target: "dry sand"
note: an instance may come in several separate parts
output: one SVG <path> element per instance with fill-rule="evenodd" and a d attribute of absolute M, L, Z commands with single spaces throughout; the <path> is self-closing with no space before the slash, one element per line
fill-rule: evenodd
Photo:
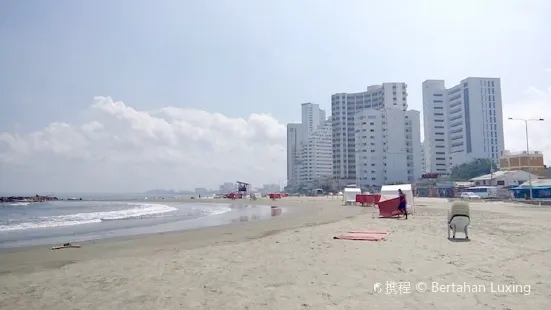
<path fill-rule="evenodd" d="M 0 254 L 0 309 L 132 309 L 396 309 L 551 309 L 550 231 L 551 208 L 496 202 L 471 204 L 472 224 L 470 230 L 471 242 L 452 242 L 447 239 L 445 220 L 449 202 L 443 199 L 416 199 L 416 213 L 406 220 L 372 218 L 372 208 L 340 206 L 338 200 L 286 198 L 277 203 L 299 211 L 294 215 L 274 219 L 192 231 L 163 234 L 131 239 L 102 241 L 92 244 L 83 244 L 83 248 L 51 251 L 46 246 Z M 392 231 L 388 240 L 379 242 L 334 240 L 333 236 L 353 229 L 376 229 Z M 511 283 L 524 286 L 521 292 L 491 292 Z M 386 293 L 386 281 L 397 282 L 402 291 Z M 446 286 L 447 292 L 430 292 L 433 282 Z M 427 292 L 416 292 L 420 281 L 428 285 Z M 459 291 L 466 288 L 487 291 L 476 293 Z M 373 287 L 378 281 L 383 292 L 375 293 Z"/>

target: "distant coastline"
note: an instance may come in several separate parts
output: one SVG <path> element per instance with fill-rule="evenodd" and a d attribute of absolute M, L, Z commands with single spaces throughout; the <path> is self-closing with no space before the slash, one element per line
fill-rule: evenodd
<path fill-rule="evenodd" d="M 27 202 L 40 202 L 51 201 L 55 201 L 60 200 L 56 197 L 50 196 L 46 196 L 36 195 L 34 196 L 16 196 L 0 197 L 0 203 L 6 203 Z"/>

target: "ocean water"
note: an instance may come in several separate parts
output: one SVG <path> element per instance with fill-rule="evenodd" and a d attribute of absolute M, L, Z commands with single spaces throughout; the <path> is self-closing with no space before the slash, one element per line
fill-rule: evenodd
<path fill-rule="evenodd" d="M 0 248 L 7 248 L 32 245 L 75 242 L 117 237 L 163 232 L 229 224 L 233 222 L 266 219 L 280 214 L 268 206 L 207 203 L 158 202 L 138 201 L 55 201 L 42 203 L 6 203 L 0 204 Z"/>

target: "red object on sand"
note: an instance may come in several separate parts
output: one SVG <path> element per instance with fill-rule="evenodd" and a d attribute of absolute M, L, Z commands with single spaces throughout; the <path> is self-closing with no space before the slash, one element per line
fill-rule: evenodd
<path fill-rule="evenodd" d="M 238 199 L 242 198 L 241 194 L 237 193 L 230 193 L 226 195 L 226 198 L 231 199 Z"/>
<path fill-rule="evenodd" d="M 400 197 L 395 197 L 397 198 L 393 198 L 382 201 L 380 201 L 377 203 L 379 210 L 379 216 L 382 217 L 393 217 L 402 215 L 401 211 L 399 209 Z"/>
<path fill-rule="evenodd" d="M 269 198 L 274 200 L 277 199 L 281 199 L 281 193 L 270 193 L 269 196 Z"/>
<path fill-rule="evenodd" d="M 372 197 L 373 200 L 374 198 L 374 204 L 377 204 L 381 199 L 381 195 L 379 194 L 371 194 L 368 196 Z"/>
<path fill-rule="evenodd" d="M 358 203 L 362 204 L 363 205 L 367 203 L 367 195 L 363 194 L 357 194 L 355 198 L 355 202 Z"/>
<path fill-rule="evenodd" d="M 381 195 L 377 194 L 357 194 L 356 197 L 356 203 L 360 203 L 363 205 L 362 206 L 367 204 L 368 205 L 374 205 L 378 203 L 381 197 Z"/>

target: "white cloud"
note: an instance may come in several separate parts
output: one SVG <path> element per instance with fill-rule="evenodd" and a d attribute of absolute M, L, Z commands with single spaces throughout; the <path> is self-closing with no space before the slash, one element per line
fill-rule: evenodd
<path fill-rule="evenodd" d="M 80 191 L 123 191 L 159 188 L 192 189 L 196 187 L 212 187 L 223 182 L 241 180 L 260 185 L 259 183 L 279 182 L 285 178 L 285 126 L 270 116 L 262 114 L 253 114 L 248 118 L 232 118 L 195 109 L 168 107 L 153 111 L 141 111 L 107 97 L 97 97 L 86 113 L 87 122 L 81 124 L 53 123 L 39 131 L 27 133 L 0 132 L 0 171 L 0 191 L 35 191 L 39 190 L 63 192 Z"/>
<path fill-rule="evenodd" d="M 544 118 L 543 122 L 528 122 L 530 151 L 542 151 L 547 165 L 551 167 L 551 86 L 546 90 L 539 90 L 531 86 L 525 93 L 525 99 L 518 102 L 503 105 L 504 123 L 505 148 L 514 151 L 526 151 L 525 126 L 523 122 L 519 121 L 508 120 L 509 117 L 524 119 L 537 119 Z"/>

